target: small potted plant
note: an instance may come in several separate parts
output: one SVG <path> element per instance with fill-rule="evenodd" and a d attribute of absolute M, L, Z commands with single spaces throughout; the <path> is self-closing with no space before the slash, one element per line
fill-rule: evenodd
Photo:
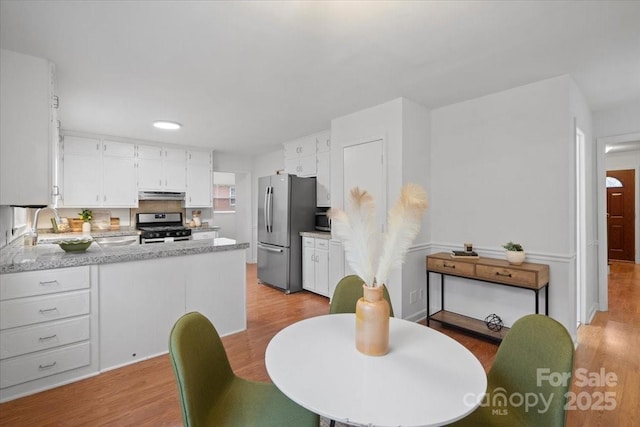
<path fill-rule="evenodd" d="M 78 214 L 83 221 L 82 228 L 83 235 L 84 234 L 89 234 L 91 230 L 92 211 L 89 209 L 84 209 Z"/>
<path fill-rule="evenodd" d="M 525 253 L 523 248 L 521 244 L 510 241 L 502 246 L 505 250 L 506 257 L 509 263 L 515 265 L 519 265 L 523 263 L 525 258 Z"/>

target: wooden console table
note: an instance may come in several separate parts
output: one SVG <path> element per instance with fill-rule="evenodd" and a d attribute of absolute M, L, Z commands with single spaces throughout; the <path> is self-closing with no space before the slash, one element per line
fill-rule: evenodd
<path fill-rule="evenodd" d="M 454 258 L 447 251 L 426 256 L 426 277 L 427 327 L 432 319 L 442 324 L 467 331 L 500 343 L 510 328 L 504 327 L 499 331 L 493 331 L 488 328 L 484 321 L 445 310 L 444 288 L 445 284 L 445 276 L 454 276 L 507 286 L 532 290 L 535 295 L 535 313 L 539 314 L 539 292 L 544 288 L 545 300 L 545 314 L 548 315 L 549 311 L 548 304 L 549 266 L 545 264 L 525 263 L 518 265 L 511 265 L 505 260 L 484 257 L 467 259 L 458 257 Z M 441 275 L 441 310 L 433 314 L 429 314 L 430 289 L 429 284 L 429 273 L 437 273 Z"/>

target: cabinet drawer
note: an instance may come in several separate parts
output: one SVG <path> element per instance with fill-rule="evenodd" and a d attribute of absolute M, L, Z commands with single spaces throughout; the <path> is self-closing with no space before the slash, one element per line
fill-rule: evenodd
<path fill-rule="evenodd" d="M 315 239 L 315 248 L 318 249 L 328 250 L 329 246 L 329 244 L 328 240 L 320 238 L 316 238 L 318 239 Z"/>
<path fill-rule="evenodd" d="M 303 247 L 314 248 L 315 246 L 315 239 L 311 237 L 303 237 Z"/>
<path fill-rule="evenodd" d="M 45 350 L 52 348 L 87 340 L 90 338 L 90 320 L 88 316 L 52 322 L 7 330 L 0 332 L 0 359 L 4 359 L 38 351 Z"/>
<path fill-rule="evenodd" d="M 67 293 L 24 298 L 5 301 L 0 302 L 0 329 L 5 329 L 81 315 L 90 313 L 90 291 L 86 290 Z"/>
<path fill-rule="evenodd" d="M 74 267 L 70 268 L 59 269 L 7 274 L 2 276 L 2 280 L 0 284 L 0 300 L 4 300 L 23 297 L 48 294 L 63 291 L 82 289 L 86 289 L 90 287 L 90 280 L 89 267 Z"/>
<path fill-rule="evenodd" d="M 4 388 L 29 381 L 86 366 L 90 364 L 90 343 L 87 342 L 66 347 L 0 361 L 0 388 Z"/>
<path fill-rule="evenodd" d="M 481 265 L 478 265 L 476 271 L 478 278 L 488 279 L 489 280 L 533 288 L 536 287 L 536 276 L 535 272 L 502 267 L 497 267 Z"/>
<path fill-rule="evenodd" d="M 427 266 L 430 271 L 436 271 L 454 275 L 469 276 L 473 276 L 475 264 L 468 263 L 452 260 L 448 260 L 436 259 L 428 258 L 428 264 Z"/>

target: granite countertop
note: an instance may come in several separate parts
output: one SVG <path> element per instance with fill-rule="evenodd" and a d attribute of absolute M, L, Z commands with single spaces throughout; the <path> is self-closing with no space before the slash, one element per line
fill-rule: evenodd
<path fill-rule="evenodd" d="M 218 231 L 222 227 L 218 226 L 210 225 L 212 226 L 189 227 L 192 231 L 192 233 L 202 232 L 213 231 Z"/>
<path fill-rule="evenodd" d="M 123 262 L 179 256 L 249 248 L 249 243 L 237 243 L 233 240 L 221 238 L 212 240 L 194 240 L 177 242 L 122 246 L 115 246 L 101 245 L 95 242 L 85 252 L 77 253 L 69 253 L 62 250 L 58 245 L 43 243 L 36 246 L 23 246 L 21 238 L 0 249 L 0 274 L 69 267 Z M 98 237 L 98 233 L 92 233 L 93 237 Z M 64 233 L 65 236 L 69 235 L 77 233 Z"/>
<path fill-rule="evenodd" d="M 331 239 L 331 232 L 313 231 L 306 231 L 304 232 L 299 232 L 300 236 L 305 237 L 319 238 L 329 240 Z"/>

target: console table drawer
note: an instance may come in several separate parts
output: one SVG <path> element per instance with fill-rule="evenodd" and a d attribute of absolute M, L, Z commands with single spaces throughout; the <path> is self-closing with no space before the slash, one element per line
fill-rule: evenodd
<path fill-rule="evenodd" d="M 435 271 L 453 275 L 470 276 L 474 276 L 474 269 L 475 265 L 471 263 L 467 262 L 462 262 L 458 261 L 428 258 L 427 263 L 427 269 L 430 271 Z"/>
<path fill-rule="evenodd" d="M 521 286 L 535 288 L 536 286 L 536 273 L 532 271 L 525 271 L 516 269 L 483 265 L 476 265 L 476 274 L 478 278 L 483 279 L 488 279 L 488 280 Z"/>

